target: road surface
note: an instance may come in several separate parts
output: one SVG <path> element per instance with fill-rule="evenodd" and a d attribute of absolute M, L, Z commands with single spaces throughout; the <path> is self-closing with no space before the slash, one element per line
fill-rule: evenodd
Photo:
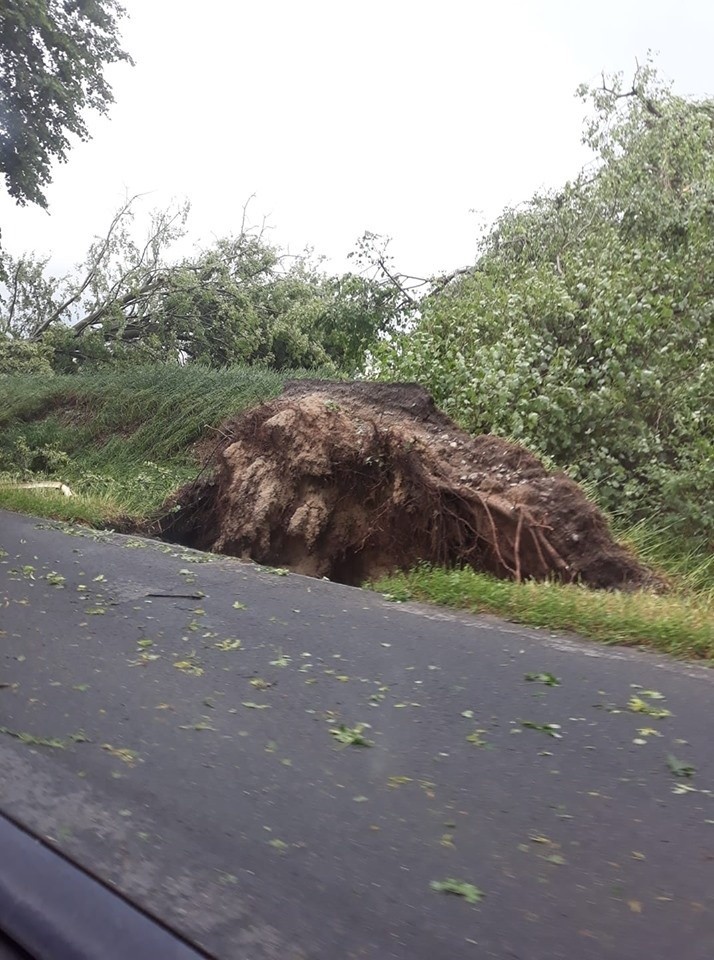
<path fill-rule="evenodd" d="M 434 608 L 391 603 L 377 594 L 135 538 L 94 533 L 0 511 L 0 811 L 20 821 L 216 957 L 252 960 L 334 960 L 348 958 L 576 960 L 709 960 L 714 954 L 714 750 L 712 734 L 713 673 L 711 669 Z"/>

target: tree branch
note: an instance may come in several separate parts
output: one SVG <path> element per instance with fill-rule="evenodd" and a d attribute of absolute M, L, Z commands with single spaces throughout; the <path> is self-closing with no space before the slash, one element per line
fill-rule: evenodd
<path fill-rule="evenodd" d="M 44 320 L 36 326 L 28 338 L 32 341 L 39 340 L 46 330 L 59 319 L 69 307 L 78 302 L 82 295 L 87 289 L 96 276 L 99 268 L 109 248 L 113 234 L 120 222 L 130 210 L 132 205 L 140 195 L 136 194 L 127 200 L 114 217 L 102 241 L 100 249 L 80 286 L 59 306 Z"/>
<path fill-rule="evenodd" d="M 602 75 L 602 90 L 617 100 L 629 98 L 637 98 L 651 115 L 659 119 L 663 118 L 663 113 L 653 100 L 644 94 L 641 87 L 637 86 L 636 80 L 637 74 L 633 81 L 631 89 L 625 92 L 620 92 L 607 86 L 604 73 Z"/>

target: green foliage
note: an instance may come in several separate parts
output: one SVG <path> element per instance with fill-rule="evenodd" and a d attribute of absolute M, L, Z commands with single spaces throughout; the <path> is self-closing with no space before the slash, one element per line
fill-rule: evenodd
<path fill-rule="evenodd" d="M 605 508 L 632 518 L 654 513 L 671 518 L 678 533 L 714 537 L 714 337 L 714 103 L 687 102 L 659 84 L 650 66 L 639 71 L 632 91 L 624 91 L 619 77 L 606 89 L 580 90 L 594 108 L 584 139 L 598 154 L 598 165 L 558 192 L 534 197 L 527 205 L 504 212 L 485 239 L 479 260 L 469 275 L 424 301 L 417 329 L 385 346 L 379 357 L 381 377 L 417 380 L 433 391 L 437 403 L 469 430 L 507 435 L 552 459 L 579 480 L 587 482 Z"/>
<path fill-rule="evenodd" d="M 102 73 L 106 65 L 119 61 L 130 61 L 128 54 L 121 49 L 118 37 L 118 21 L 125 13 L 116 0 L 3 0 L 0 16 L 0 90 L 3 106 L 0 116 L 0 171 L 4 175 L 9 193 L 20 204 L 31 202 L 46 208 L 47 202 L 42 189 L 50 182 L 50 164 L 53 159 L 65 160 L 70 144 L 70 134 L 85 140 L 90 138 L 82 112 L 87 108 L 104 113 L 113 101 L 111 89 Z"/>
<path fill-rule="evenodd" d="M 5 339 L 0 334 L 0 391 L 2 387 L 2 377 L 6 375 L 29 374 L 43 374 L 49 376 L 53 373 L 51 362 L 53 354 L 48 345 L 24 341 Z"/>
<path fill-rule="evenodd" d="M 144 241 L 136 240 L 133 231 L 135 198 L 129 198 L 115 215 L 105 235 L 92 244 L 81 268 L 61 278 L 47 273 L 47 260 L 29 254 L 18 258 L 3 254 L 0 288 L 0 334 L 17 339 L 41 341 L 48 346 L 54 370 L 65 373 L 108 365 L 123 366 L 155 361 L 196 362 L 216 367 L 257 362 L 276 369 L 327 366 L 353 373 L 363 368 L 367 352 L 378 336 L 398 328 L 400 309 L 396 289 L 358 274 L 328 275 L 309 254 L 290 258 L 264 239 L 262 233 L 246 228 L 178 261 L 171 261 L 171 247 L 183 235 L 189 206 L 154 212 Z"/>
<path fill-rule="evenodd" d="M 28 479 L 38 473 L 44 476 L 53 476 L 69 465 L 69 456 L 64 450 L 60 449 L 56 441 L 44 442 L 33 444 L 23 435 L 18 435 L 8 444 L 0 447 L 0 472 L 15 476 L 23 479 Z"/>

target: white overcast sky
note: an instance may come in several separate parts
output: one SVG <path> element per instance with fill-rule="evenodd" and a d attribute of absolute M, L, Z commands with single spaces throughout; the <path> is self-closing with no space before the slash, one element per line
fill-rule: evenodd
<path fill-rule="evenodd" d="M 146 192 L 145 208 L 185 197 L 192 201 L 191 236 L 202 243 L 237 229 L 245 199 L 256 193 L 251 210 L 256 219 L 268 214 L 274 241 L 296 252 L 308 243 L 339 267 L 365 229 L 393 236 L 392 248 L 400 268 L 419 275 L 472 263 L 480 218 L 492 219 L 504 205 L 524 200 L 539 187 L 556 185 L 575 174 L 587 157 L 579 143 L 583 106 L 573 95 L 579 82 L 596 80 L 601 69 L 630 71 L 652 49 L 662 72 L 682 94 L 714 96 L 714 2 L 707 0 L 383 0 L 123 0 L 130 17 L 122 25 L 124 45 L 136 61 L 136 67 L 116 66 L 110 73 L 116 100 L 108 118 L 91 117 L 92 141 L 75 145 L 66 164 L 56 166 L 49 193 L 50 215 L 34 208 L 16 208 L 0 188 L 0 219 L 4 244 L 16 254 L 27 248 L 50 254 L 59 268 L 80 260 L 93 234 L 100 233 L 126 193 Z"/>

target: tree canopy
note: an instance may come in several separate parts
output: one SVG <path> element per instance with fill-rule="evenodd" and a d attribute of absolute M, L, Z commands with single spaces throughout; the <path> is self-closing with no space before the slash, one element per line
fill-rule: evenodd
<path fill-rule="evenodd" d="M 324 272 L 321 261 L 308 254 L 289 255 L 267 241 L 264 230 L 248 226 L 244 218 L 238 233 L 217 239 L 210 246 L 176 258 L 173 245 L 184 236 L 188 205 L 153 212 L 143 238 L 136 237 L 135 198 L 129 198 L 115 214 L 105 233 L 94 239 L 81 266 L 63 276 L 52 276 L 47 259 L 30 253 L 17 257 L 0 252 L 0 341 L 5 337 L 4 366 L 29 362 L 28 342 L 43 345 L 38 357 L 52 356 L 55 369 L 71 372 L 89 364 L 160 360 L 195 361 L 214 366 L 258 362 L 276 369 L 330 365 L 350 374 L 363 368 L 368 349 L 385 333 L 397 331 L 402 317 L 401 293 L 394 285 L 358 272 L 333 275 Z"/>
<path fill-rule="evenodd" d="M 0 10 L 0 171 L 4 176 L 9 194 L 21 205 L 32 203 L 47 207 L 44 189 L 51 180 L 52 160 L 66 161 L 71 134 L 83 140 L 90 138 L 83 113 L 89 108 L 104 114 L 113 100 L 111 88 L 104 76 L 104 68 L 111 63 L 131 60 L 120 44 L 117 25 L 125 12 L 116 0 L 3 0 Z"/>
<path fill-rule="evenodd" d="M 639 68 L 631 87 L 618 75 L 578 92 L 591 109 L 583 137 L 595 154 L 595 162 L 560 190 L 538 194 L 522 206 L 506 210 L 486 235 L 474 268 L 422 303 L 422 316 L 414 331 L 389 343 L 380 355 L 382 377 L 417 380 L 432 390 L 438 403 L 469 430 L 507 435 L 542 453 L 589 485 L 607 507 L 633 517 L 654 512 L 672 518 L 683 531 L 714 535 L 711 491 L 714 487 L 714 163 L 714 102 L 687 100 L 673 94 L 649 65 Z"/>

